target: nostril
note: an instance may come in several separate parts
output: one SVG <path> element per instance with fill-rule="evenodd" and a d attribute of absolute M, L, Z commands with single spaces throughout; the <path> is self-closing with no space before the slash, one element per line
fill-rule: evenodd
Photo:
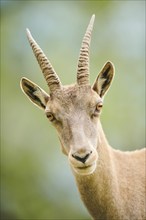
<path fill-rule="evenodd" d="M 92 152 L 91 150 L 90 152 L 85 155 L 86 156 L 81 156 L 76 154 L 72 154 L 72 157 L 79 161 L 83 163 L 85 163 L 88 158 Z"/>

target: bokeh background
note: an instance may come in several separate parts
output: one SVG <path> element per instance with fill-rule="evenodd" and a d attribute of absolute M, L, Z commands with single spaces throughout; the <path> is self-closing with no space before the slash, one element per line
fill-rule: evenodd
<path fill-rule="evenodd" d="M 132 150 L 144 147 L 145 143 L 145 25 L 145 1 L 140 0 L 120 1 L 26 1 L 16 1 L 1 1 L 1 211 L 2 219 L 41 219 L 90 219 L 89 215 L 81 202 L 74 179 L 69 166 L 67 158 L 61 153 L 60 146 L 55 130 L 48 122 L 45 117 L 43 112 L 30 103 L 21 91 L 19 84 L 21 77 L 25 76 L 41 86 L 44 90 L 48 91 L 46 84 L 26 38 L 26 27 L 30 29 L 34 37 L 40 45 L 50 60 L 59 76 L 64 84 L 69 84 L 75 82 L 78 56 L 81 43 L 86 28 L 92 14 L 95 13 L 96 17 L 91 46 L 90 59 L 90 70 L 91 74 L 90 78 L 92 83 L 105 62 L 110 59 L 115 65 L 116 73 L 114 81 L 110 90 L 105 99 L 104 107 L 101 118 L 104 130 L 109 142 L 113 147 L 123 150 Z"/>

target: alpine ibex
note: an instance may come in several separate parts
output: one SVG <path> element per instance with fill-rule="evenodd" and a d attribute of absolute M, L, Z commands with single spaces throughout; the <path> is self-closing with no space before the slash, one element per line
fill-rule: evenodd
<path fill-rule="evenodd" d="M 83 39 L 79 56 L 77 72 L 77 82 L 73 85 L 63 86 L 51 64 L 39 46 L 35 41 L 27 29 L 27 37 L 45 78 L 50 90 L 50 96 L 38 86 L 26 78 L 22 78 L 21 83 L 21 87 L 23 91 L 34 104 L 43 109 L 47 117 L 57 130 L 63 153 L 68 156 L 69 162 L 76 180 L 77 186 L 83 201 L 93 219 L 100 220 L 142 220 L 146 219 L 146 215 L 145 211 L 146 207 L 145 188 L 146 173 L 145 172 L 145 149 L 139 150 L 132 152 L 123 152 L 114 149 L 109 145 L 102 128 L 100 121 L 100 115 L 103 104 L 103 99 L 112 81 L 114 74 L 114 67 L 112 63 L 108 61 L 104 66 L 91 87 L 89 83 L 89 49 L 94 20 L 95 16 L 93 15 L 87 28 L 85 35 Z"/>

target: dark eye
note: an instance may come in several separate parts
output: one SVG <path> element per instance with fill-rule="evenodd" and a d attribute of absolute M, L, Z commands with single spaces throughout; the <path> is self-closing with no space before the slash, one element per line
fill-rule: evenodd
<path fill-rule="evenodd" d="M 101 102 L 99 102 L 96 107 L 96 109 L 100 111 L 102 109 L 103 105 L 103 103 Z"/>
<path fill-rule="evenodd" d="M 46 115 L 46 116 L 52 123 L 55 119 L 55 118 L 53 114 L 51 112 L 47 112 Z"/>
<path fill-rule="evenodd" d="M 104 103 L 100 102 L 96 105 L 95 112 L 94 110 L 93 116 L 96 116 L 94 117 L 98 116 L 103 106 L 103 104 Z"/>

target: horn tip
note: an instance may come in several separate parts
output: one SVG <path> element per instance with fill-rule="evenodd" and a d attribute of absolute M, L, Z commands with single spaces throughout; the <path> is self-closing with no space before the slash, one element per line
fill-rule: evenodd
<path fill-rule="evenodd" d="M 31 33 L 29 29 L 27 27 L 26 30 L 26 32 L 28 39 L 31 35 Z"/>
<path fill-rule="evenodd" d="M 29 33 L 30 33 L 30 31 L 27 27 L 26 29 L 26 32 Z"/>
<path fill-rule="evenodd" d="M 95 18 L 95 14 L 93 14 L 91 18 L 91 21 L 94 22 Z"/>

